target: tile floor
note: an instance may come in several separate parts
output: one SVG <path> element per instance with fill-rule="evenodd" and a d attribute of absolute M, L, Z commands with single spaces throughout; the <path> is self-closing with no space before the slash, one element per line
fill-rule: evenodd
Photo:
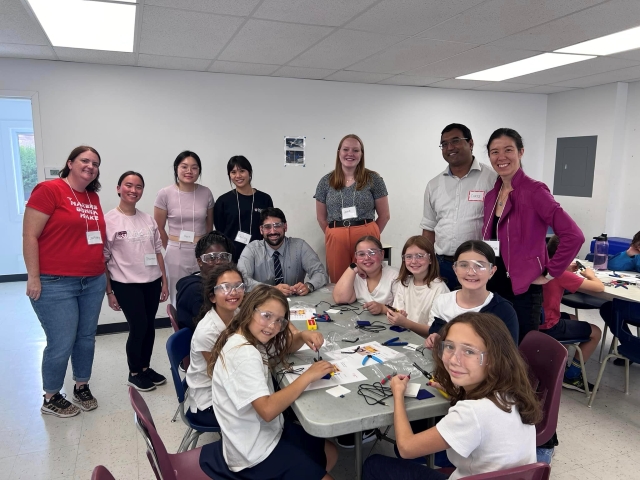
<path fill-rule="evenodd" d="M 89 480 L 93 467 L 99 464 L 107 466 L 118 480 L 152 480 L 154 476 L 145 455 L 145 447 L 133 423 L 133 414 L 128 400 L 126 383 L 127 371 L 124 349 L 126 334 L 97 337 L 92 389 L 101 404 L 97 410 L 64 420 L 40 414 L 41 398 L 40 362 L 44 343 L 44 335 L 24 293 L 25 283 L 0 283 L 0 304 L 2 308 L 0 344 L 0 364 L 5 366 L 1 379 L 6 388 L 0 400 L 0 480 L 39 479 L 66 479 Z M 624 368 L 609 365 L 592 409 L 586 408 L 586 396 L 574 391 L 563 391 L 558 430 L 560 443 L 553 461 L 552 478 L 557 480 L 580 479 L 640 479 L 640 370 L 637 365 L 631 366 L 631 395 L 624 395 Z M 160 433 L 169 451 L 175 451 L 186 428 L 180 422 L 170 423 L 177 404 L 172 385 L 168 384 L 144 395 Z M 158 330 L 153 362 L 153 367 L 169 377 L 168 364 L 164 346 L 170 329 Z M 340 449 L 340 460 L 333 474 L 337 480 L 354 478 L 353 451 Z M 599 366 L 595 359 L 588 363 L 589 379 L 595 380 Z M 582 318 L 601 324 L 597 313 L 583 311 Z M 374 452 L 391 453 L 387 443 L 373 446 Z M 64 391 L 72 391 L 71 375 L 69 371 Z M 202 435 L 201 442 L 213 441 L 214 436 Z M 373 448 L 371 443 L 364 446 L 366 454 Z"/>

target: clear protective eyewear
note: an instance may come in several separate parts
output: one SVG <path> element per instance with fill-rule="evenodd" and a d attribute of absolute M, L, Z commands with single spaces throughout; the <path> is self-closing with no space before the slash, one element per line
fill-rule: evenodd
<path fill-rule="evenodd" d="M 466 273 L 471 270 L 475 273 L 485 273 L 492 268 L 493 265 L 489 262 L 471 260 L 469 261 L 457 261 L 453 263 L 454 269 Z"/>
<path fill-rule="evenodd" d="M 406 254 L 402 255 L 403 260 L 406 262 L 410 262 L 415 259 L 416 260 L 420 262 L 422 262 L 430 259 L 430 254 L 426 253 L 417 253 L 415 254 Z"/>
<path fill-rule="evenodd" d="M 208 264 L 212 264 L 224 262 L 230 262 L 232 258 L 231 253 L 225 252 L 215 252 L 211 253 L 204 254 L 200 256 L 200 260 L 204 263 Z"/>
<path fill-rule="evenodd" d="M 288 320 L 283 317 L 276 318 L 275 314 L 271 312 L 267 311 L 262 311 L 256 308 L 255 311 L 259 313 L 259 323 L 264 327 L 269 327 L 275 324 L 281 333 L 288 325 Z"/>
<path fill-rule="evenodd" d="M 455 356 L 460 364 L 476 364 L 482 366 L 484 363 L 484 356 L 486 352 L 482 352 L 473 347 L 463 344 L 457 345 L 450 341 L 445 340 L 441 342 L 438 351 L 440 358 L 444 361 L 450 360 L 452 356 Z"/>
<path fill-rule="evenodd" d="M 285 224 L 281 222 L 277 222 L 279 223 L 265 224 L 261 225 L 261 228 L 266 231 L 277 230 L 283 228 Z"/>
<path fill-rule="evenodd" d="M 449 141 L 445 141 L 441 142 L 439 146 L 441 150 L 446 150 L 449 146 L 450 145 L 454 147 L 458 146 L 462 140 L 469 140 L 466 138 L 461 138 L 455 137 L 457 138 L 454 138 Z"/>
<path fill-rule="evenodd" d="M 229 296 L 232 292 L 241 293 L 245 291 L 245 284 L 241 282 L 235 283 L 230 283 L 226 282 L 218 285 L 214 287 L 213 291 L 220 290 L 224 293 L 225 296 Z"/>
<path fill-rule="evenodd" d="M 359 259 L 362 259 L 376 256 L 377 255 L 383 251 L 379 249 L 369 249 L 367 250 L 360 250 L 355 252 L 355 257 Z"/>

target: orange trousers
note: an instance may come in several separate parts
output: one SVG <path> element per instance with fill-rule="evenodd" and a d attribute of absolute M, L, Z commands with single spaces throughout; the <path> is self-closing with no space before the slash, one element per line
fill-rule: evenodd
<path fill-rule="evenodd" d="M 332 283 L 336 283 L 348 267 L 353 262 L 356 242 L 363 236 L 369 235 L 380 239 L 380 232 L 378 226 L 375 222 L 371 222 L 364 225 L 349 227 L 326 228 L 325 233 L 326 259 L 327 270 Z"/>

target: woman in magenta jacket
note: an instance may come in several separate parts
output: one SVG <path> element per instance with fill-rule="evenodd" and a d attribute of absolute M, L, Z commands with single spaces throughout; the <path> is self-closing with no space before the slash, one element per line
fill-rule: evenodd
<path fill-rule="evenodd" d="M 500 128 L 492 133 L 487 145 L 490 162 L 499 176 L 493 189 L 485 195 L 483 235 L 484 240 L 499 242 L 494 246 L 499 252 L 496 262 L 498 270 L 488 285 L 488 289 L 511 301 L 517 314 L 520 327 L 520 342 L 530 330 L 538 330 L 542 306 L 542 285 L 562 274 L 574 259 L 584 241 L 584 236 L 579 227 L 554 198 L 546 185 L 527 176 L 522 169 L 521 159 L 525 151 L 522 138 L 514 129 Z M 560 239 L 558 250 L 552 259 L 547 258 L 546 236 L 549 225 Z"/>

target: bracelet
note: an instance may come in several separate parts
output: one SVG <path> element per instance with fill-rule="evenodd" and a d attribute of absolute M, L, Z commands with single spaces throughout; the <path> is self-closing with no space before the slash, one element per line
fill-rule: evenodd
<path fill-rule="evenodd" d="M 106 292 L 106 295 L 114 295 L 114 292 L 112 291 L 108 292 Z"/>

